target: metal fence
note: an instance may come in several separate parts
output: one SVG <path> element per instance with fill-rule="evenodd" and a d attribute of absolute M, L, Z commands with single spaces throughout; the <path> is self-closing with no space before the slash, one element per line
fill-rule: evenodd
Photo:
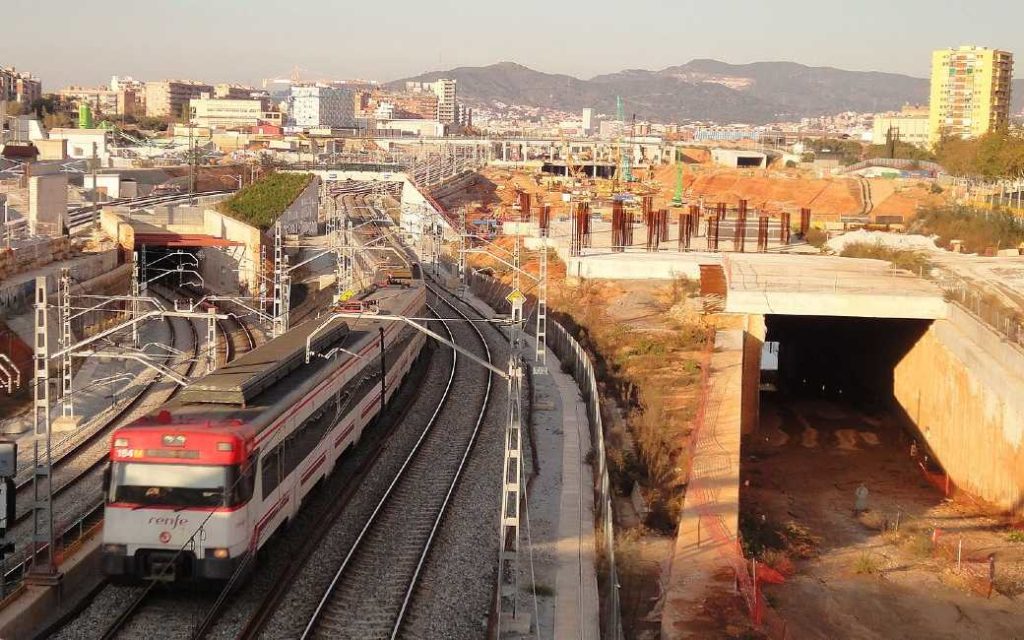
<path fill-rule="evenodd" d="M 598 583 L 602 603 L 601 614 L 602 637 L 608 640 L 619 640 L 622 636 L 622 627 L 618 572 L 616 562 L 612 494 L 605 445 L 605 429 L 600 403 L 600 394 L 593 361 L 581 344 L 559 323 L 549 318 L 547 322 L 547 344 L 561 361 L 563 369 L 573 377 L 580 389 L 586 408 L 593 450 L 595 509 L 597 555 L 606 573 Z M 497 310 L 511 290 L 509 285 L 484 275 L 474 273 L 469 276 L 470 287 L 477 296 Z M 528 295 L 529 303 L 523 317 L 530 319 L 536 299 Z M 533 331 L 527 320 L 528 331 Z"/>
<path fill-rule="evenodd" d="M 1024 316 L 1018 311 L 1014 311 L 999 301 L 994 295 L 963 279 L 951 276 L 946 276 L 937 280 L 948 300 L 957 304 L 989 326 L 1011 343 L 1024 348 Z"/>
<path fill-rule="evenodd" d="M 617 640 L 622 637 L 619 585 L 615 555 L 614 527 L 610 485 L 604 440 L 605 433 L 600 404 L 600 397 L 593 362 L 583 347 L 558 322 L 548 321 L 547 343 L 561 361 L 563 367 L 570 370 L 582 393 L 590 426 L 592 443 L 595 451 L 594 462 L 596 466 L 595 491 L 596 520 L 598 524 L 597 548 L 599 557 L 604 556 L 607 560 L 607 577 L 603 585 L 603 598 L 605 605 L 603 613 L 603 637 L 610 640 Z"/>

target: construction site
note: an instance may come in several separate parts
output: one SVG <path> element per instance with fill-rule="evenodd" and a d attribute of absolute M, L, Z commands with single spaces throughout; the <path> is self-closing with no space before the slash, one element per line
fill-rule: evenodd
<path fill-rule="evenodd" d="M 623 139 L 586 153 L 564 140 L 529 145 L 479 139 L 403 153 L 403 144 L 380 140 L 369 161 L 310 150 L 314 163 L 291 163 L 256 176 L 256 165 L 122 170 L 116 186 L 137 192 L 101 202 L 60 169 L 32 168 L 5 184 L 6 202 L 26 216 L 7 226 L 0 268 L 0 398 L 5 430 L 29 452 L 41 411 L 51 418 L 56 441 L 71 441 L 155 380 L 186 382 L 194 366 L 210 373 L 239 353 L 286 334 L 291 324 L 359 301 L 381 268 L 373 244 L 399 237 L 449 288 L 522 325 L 539 354 L 560 344 L 563 371 L 574 378 L 591 432 L 578 452 L 593 519 L 593 610 L 602 635 L 613 638 L 854 638 L 1015 637 L 1024 632 L 1024 549 L 1020 427 L 1024 416 L 1024 329 L 1019 320 L 1024 256 L 974 256 L 933 247 L 915 271 L 886 260 L 843 257 L 827 243 L 857 233 L 898 249 L 919 211 L 947 204 L 954 195 L 935 179 L 822 175 L 778 162 L 722 167 L 710 147 L 669 145 L 654 150 Z M 59 507 L 52 562 L 95 542 L 102 502 L 85 509 Z M 122 335 L 121 342 L 104 341 L 104 332 L 150 313 L 168 321 Z M 344 217 L 377 226 L 353 249 Z M 40 376 L 40 348 L 53 363 Z M 545 365 L 534 363 L 533 377 L 547 376 Z M 21 583 L 9 570 L 4 585 Z"/>
<path fill-rule="evenodd" d="M 951 202 L 931 181 L 842 177 L 820 178 L 789 168 L 727 169 L 711 166 L 709 154 L 694 148 L 676 165 L 646 167 L 618 160 L 618 169 L 602 179 L 568 165 L 563 176 L 490 166 L 476 185 L 441 200 L 445 207 L 464 210 L 469 226 L 509 250 L 516 235 L 529 247 L 551 247 L 567 272 L 547 302 L 555 316 L 572 324 L 602 368 L 610 435 L 625 462 L 611 474 L 621 496 L 615 503 L 622 552 L 634 566 L 620 569 L 627 637 L 771 638 L 1014 637 L 1021 633 L 1024 558 L 1020 544 L 1019 404 L 1011 390 L 1021 384 L 1021 324 L 990 319 L 980 298 L 1000 298 L 1006 319 L 1019 312 L 1022 257 L 992 258 L 1009 280 L 962 279 L 982 258 L 943 252 L 927 255 L 930 273 L 902 271 L 880 261 L 822 256 L 809 240 L 876 231 L 897 246 L 917 212 Z M 484 259 L 471 263 L 502 281 L 510 279 L 508 268 Z"/>

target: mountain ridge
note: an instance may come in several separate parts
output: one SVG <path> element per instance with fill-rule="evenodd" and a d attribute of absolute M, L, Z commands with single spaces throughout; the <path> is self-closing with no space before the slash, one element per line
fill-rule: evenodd
<path fill-rule="evenodd" d="M 927 104 L 929 80 L 901 74 L 878 71 L 851 71 L 828 66 L 814 67 L 790 61 L 765 61 L 743 64 L 733 64 L 702 57 L 658 70 L 630 69 L 583 79 L 568 75 L 541 72 L 509 60 L 485 66 L 464 66 L 442 71 L 431 71 L 386 84 L 390 87 L 400 87 L 407 81 L 432 81 L 445 76 L 458 80 L 460 100 L 478 106 L 518 105 L 570 110 L 592 107 L 599 113 L 615 114 L 616 96 L 622 96 L 625 112 L 639 118 L 662 122 L 707 121 L 759 124 L 841 113 L 845 111 L 876 112 L 899 110 L 904 104 Z M 1024 79 L 1014 81 L 1014 113 L 1024 107 Z"/>

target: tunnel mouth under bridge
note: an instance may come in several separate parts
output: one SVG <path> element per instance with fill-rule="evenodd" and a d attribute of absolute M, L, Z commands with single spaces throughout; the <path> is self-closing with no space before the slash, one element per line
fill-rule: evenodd
<path fill-rule="evenodd" d="M 782 398 L 811 398 L 870 406 L 886 407 L 893 404 L 893 373 L 896 366 L 926 332 L 932 322 L 927 320 L 813 316 L 768 315 L 766 319 L 766 352 L 774 349 L 777 368 L 766 368 L 767 353 L 762 360 L 762 383 L 768 382 Z"/>
<path fill-rule="evenodd" d="M 952 469 L 958 455 L 944 439 L 952 431 L 963 449 L 975 424 L 964 423 L 955 415 L 944 425 L 926 421 L 914 422 L 932 399 L 927 395 L 948 392 L 956 385 L 936 383 L 957 373 L 942 368 L 936 329 L 944 326 L 929 320 L 766 315 L 759 392 L 746 382 L 747 402 L 757 396 L 757 412 L 740 445 L 739 531 L 745 552 L 772 566 L 779 558 L 790 567 L 778 585 L 765 587 L 765 597 L 797 638 L 819 634 L 842 638 L 848 630 L 834 612 L 868 609 L 877 613 L 857 619 L 867 633 L 881 637 L 905 637 L 926 629 L 935 636 L 948 629 L 940 621 L 895 612 L 950 609 L 954 603 L 969 609 L 974 620 L 989 615 L 983 598 L 965 598 L 961 589 L 940 585 L 943 577 L 961 569 L 956 559 L 957 539 L 964 548 L 965 581 L 973 590 L 990 576 L 985 555 L 993 549 L 993 529 L 1002 518 L 994 508 L 972 498 L 961 500 L 944 469 L 938 465 L 932 447 L 942 451 Z M 1000 556 L 1008 572 L 1019 571 L 1008 556 Z M 748 343 L 748 358 L 758 340 Z M 923 395 L 907 394 L 908 385 Z M 983 441 L 977 450 L 992 451 Z M 875 572 L 885 578 L 866 580 Z"/>

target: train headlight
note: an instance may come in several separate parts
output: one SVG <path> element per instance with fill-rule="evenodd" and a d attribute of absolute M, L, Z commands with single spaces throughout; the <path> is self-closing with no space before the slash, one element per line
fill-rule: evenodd
<path fill-rule="evenodd" d="M 123 544 L 105 544 L 103 547 L 104 552 L 113 555 L 127 555 L 127 546 Z"/>
<path fill-rule="evenodd" d="M 206 550 L 206 555 L 208 558 L 225 559 L 229 558 L 229 549 L 225 548 L 210 548 Z"/>
<path fill-rule="evenodd" d="M 123 448 L 128 446 L 129 442 L 127 438 L 119 438 L 114 438 L 114 447 Z"/>

